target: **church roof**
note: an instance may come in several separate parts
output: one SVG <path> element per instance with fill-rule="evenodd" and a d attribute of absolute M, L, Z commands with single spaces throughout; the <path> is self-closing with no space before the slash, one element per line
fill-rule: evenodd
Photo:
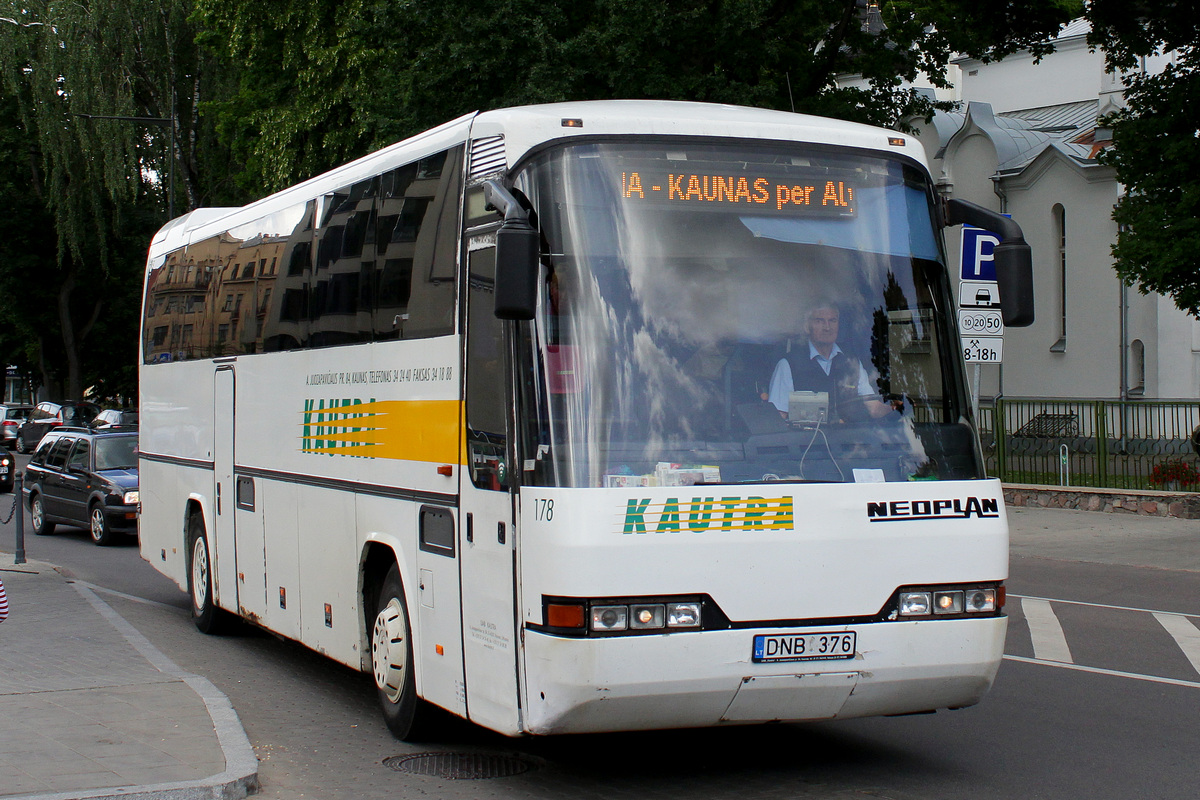
<path fill-rule="evenodd" d="M 942 158 L 946 148 L 955 136 L 971 124 L 987 135 L 996 149 L 999 174 L 1019 173 L 1045 151 L 1054 150 L 1083 167 L 1096 165 L 1092 134 L 1095 130 L 1099 104 L 1097 99 L 995 114 L 988 103 L 970 102 L 963 111 L 935 113 L 934 127 L 939 137 L 939 148 L 935 157 Z"/>

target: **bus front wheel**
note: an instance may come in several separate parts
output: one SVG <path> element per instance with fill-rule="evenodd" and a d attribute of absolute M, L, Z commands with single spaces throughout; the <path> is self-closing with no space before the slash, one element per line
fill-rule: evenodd
<path fill-rule="evenodd" d="M 386 725 L 397 738 L 407 741 L 418 741 L 429 735 L 434 709 L 416 695 L 410 622 L 398 568 L 394 563 L 384 578 L 377 598 L 376 613 L 371 633 L 371 657 L 375 682 Z"/>

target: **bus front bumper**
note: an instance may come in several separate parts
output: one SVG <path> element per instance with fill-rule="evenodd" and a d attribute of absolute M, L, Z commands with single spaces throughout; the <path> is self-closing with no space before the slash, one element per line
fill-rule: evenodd
<path fill-rule="evenodd" d="M 598 638 L 570 638 L 525 631 L 526 673 L 525 732 L 551 734 L 673 728 L 858 717 L 922 712 L 975 705 L 991 687 L 1002 657 L 1007 621 L 1006 617 L 874 623 L 860 625 L 789 630 L 755 629 Z M 755 634 L 838 632 L 854 629 L 858 641 L 853 659 L 756 663 L 750 659 Z"/>

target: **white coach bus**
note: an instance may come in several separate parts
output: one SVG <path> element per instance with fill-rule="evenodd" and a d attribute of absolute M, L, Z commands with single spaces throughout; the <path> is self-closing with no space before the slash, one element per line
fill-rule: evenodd
<path fill-rule="evenodd" d="M 966 385 L 941 227 L 966 221 L 1001 233 L 994 255 L 1008 325 L 1032 321 L 1030 257 L 1016 224 L 995 213 L 936 195 L 918 141 L 891 131 L 780 112 L 689 103 L 604 101 L 517 108 L 468 115 L 239 209 L 199 209 L 164 226 L 151 243 L 145 282 L 140 375 L 141 556 L 190 592 L 197 627 L 211 633 L 237 616 L 374 676 L 388 726 L 400 738 L 418 738 L 437 707 L 508 735 L 630 730 L 900 714 L 973 705 L 988 691 L 1002 657 L 1008 531 L 999 482 L 986 478 Z"/>

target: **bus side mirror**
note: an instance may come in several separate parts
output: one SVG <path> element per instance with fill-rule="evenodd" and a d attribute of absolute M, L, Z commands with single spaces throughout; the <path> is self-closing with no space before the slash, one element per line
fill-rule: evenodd
<path fill-rule="evenodd" d="M 1008 217 L 962 199 L 949 199 L 946 204 L 946 225 L 970 224 L 999 234 L 1002 241 L 993 249 L 993 261 L 996 268 L 997 282 L 1004 325 L 1011 327 L 1027 327 L 1034 322 L 1034 299 L 1032 257 L 1031 248 L 1024 240 L 1020 226 Z"/>
<path fill-rule="evenodd" d="M 531 320 L 534 316 L 536 308 L 540 244 L 540 234 L 530 225 L 528 212 L 505 187 L 493 180 L 484 182 L 484 195 L 488 208 L 500 211 L 505 219 L 496 234 L 495 303 L 495 314 L 499 319 L 518 320 Z"/>

